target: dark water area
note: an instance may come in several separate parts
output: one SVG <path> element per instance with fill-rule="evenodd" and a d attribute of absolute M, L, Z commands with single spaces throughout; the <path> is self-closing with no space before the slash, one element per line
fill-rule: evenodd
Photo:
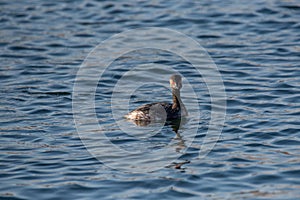
<path fill-rule="evenodd" d="M 0 48 L 0 181 L 0 199 L 264 199 L 300 199 L 300 5 L 298 0 L 210 1 L 122 1 L 115 2 L 100 1 L 0 1 Z M 211 104 L 209 94 L 204 82 L 189 70 L 189 64 L 182 59 L 164 52 L 151 54 L 151 50 L 131 53 L 113 63 L 105 75 L 104 82 L 99 84 L 104 90 L 95 97 L 97 117 L 104 124 L 108 131 L 104 132 L 115 144 L 134 152 L 139 145 L 145 148 L 160 148 L 170 141 L 175 134 L 170 126 L 166 126 L 150 142 L 137 138 L 120 138 L 121 133 L 114 121 L 110 117 L 111 104 L 107 101 L 111 95 L 114 85 L 126 70 L 138 65 L 173 66 L 181 70 L 184 76 L 196 90 L 200 96 L 197 100 L 201 112 L 200 121 L 195 124 L 196 115 L 191 114 L 190 119 L 183 127 L 182 133 L 199 127 L 193 143 L 180 152 L 180 156 L 176 162 L 155 171 L 135 173 L 112 169 L 94 157 L 86 148 L 78 134 L 73 117 L 72 104 L 73 88 L 77 71 L 89 52 L 102 41 L 118 33 L 131 29 L 144 27 L 161 27 L 179 31 L 199 42 L 207 51 L 219 69 L 225 88 L 227 98 L 226 117 L 221 136 L 211 152 L 203 158 L 198 157 L 199 150 L 209 124 Z M 130 102 L 130 108 L 152 101 L 169 101 L 168 89 L 149 84 L 141 86 Z M 159 76 L 151 76 L 154 81 L 160 81 Z M 121 158 L 117 161 L 121 165 L 126 161 Z M 183 97 L 187 104 L 193 100 Z M 130 128 L 141 128 L 132 124 Z"/>

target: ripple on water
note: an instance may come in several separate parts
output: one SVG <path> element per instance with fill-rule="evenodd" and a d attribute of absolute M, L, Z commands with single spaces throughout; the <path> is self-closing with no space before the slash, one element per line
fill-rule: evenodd
<path fill-rule="evenodd" d="M 0 182 L 0 199 L 122 199 L 172 199 L 179 198 L 202 199 L 296 199 L 300 196 L 299 189 L 299 144 L 300 87 L 299 54 L 299 4 L 296 0 L 264 2 L 257 0 L 240 3 L 236 1 L 208 1 L 194 2 L 144 1 L 139 3 L 119 1 L 115 2 L 87 1 L 42 2 L 34 0 L 29 4 L 21 1 L 0 1 L 2 15 L 0 21 L 1 29 L 0 108 Z M 100 42 L 116 33 L 126 30 L 146 26 L 165 27 L 180 31 L 197 40 L 206 48 L 221 72 L 227 95 L 226 122 L 221 136 L 214 148 L 205 158 L 199 160 L 198 155 L 210 124 L 211 112 L 211 97 L 205 82 L 188 62 L 173 53 L 156 50 L 141 50 L 130 52 L 114 61 L 99 82 L 95 99 L 97 116 L 104 133 L 116 146 L 135 152 L 145 150 L 142 155 L 145 159 L 148 152 L 161 150 L 172 141 L 174 146 L 178 147 L 179 158 L 160 170 L 147 173 L 127 173 L 110 168 L 89 153 L 77 134 L 73 120 L 72 105 L 72 92 L 77 70 L 89 52 Z M 165 126 L 159 133 L 147 139 L 127 135 L 120 131 L 111 114 L 111 97 L 112 89 L 120 77 L 130 69 L 137 66 L 149 66 L 150 74 L 143 74 L 143 80 L 150 79 L 159 82 L 161 76 L 169 76 L 169 70 L 164 66 L 171 66 L 182 72 L 198 94 L 196 101 L 192 96 L 182 96 L 187 104 L 198 103 L 201 111 L 199 124 L 193 106 L 189 121 L 182 128 L 179 133 L 187 132 L 182 141 L 176 138 L 171 126 Z M 130 108 L 134 108 L 141 104 L 154 101 L 169 100 L 169 92 L 166 88 L 149 85 L 138 89 L 131 97 Z M 194 127 L 199 127 L 193 143 L 182 151 L 182 143 L 187 142 L 189 134 Z M 133 158 L 119 158 L 119 165 L 129 161 L 133 164 L 138 163 Z M 137 160 L 151 166 L 152 162 L 148 160 Z M 111 159 L 111 155 L 102 153 L 103 157 Z M 136 127 L 133 123 L 127 127 Z"/>

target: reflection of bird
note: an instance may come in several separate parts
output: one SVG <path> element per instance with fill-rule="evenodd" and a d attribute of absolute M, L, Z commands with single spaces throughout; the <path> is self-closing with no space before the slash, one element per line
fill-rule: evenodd
<path fill-rule="evenodd" d="M 178 119 L 180 118 L 188 115 L 187 111 L 180 97 L 180 90 L 182 87 L 182 80 L 180 75 L 172 75 L 170 78 L 170 86 L 172 90 L 173 102 L 174 103 L 168 103 L 158 102 L 144 105 L 132 111 L 126 115 L 124 116 L 128 119 L 136 121 L 154 121 L 171 120 Z"/>

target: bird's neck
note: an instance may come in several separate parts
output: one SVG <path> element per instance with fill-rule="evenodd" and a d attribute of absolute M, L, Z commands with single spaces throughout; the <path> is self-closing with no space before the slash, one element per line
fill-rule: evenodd
<path fill-rule="evenodd" d="M 172 109 L 175 109 L 180 108 L 180 104 L 182 103 L 181 101 L 180 94 L 180 90 L 176 89 L 174 89 L 172 90 L 173 102 Z"/>

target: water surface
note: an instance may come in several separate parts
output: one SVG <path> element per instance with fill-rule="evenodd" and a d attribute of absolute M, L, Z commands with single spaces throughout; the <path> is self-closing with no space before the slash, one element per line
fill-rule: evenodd
<path fill-rule="evenodd" d="M 92 1 L 13 1 L 1 2 L 0 73 L 0 125 L 1 136 L 0 143 L 0 199 L 171 199 L 178 198 L 201 199 L 296 199 L 300 197 L 300 161 L 299 157 L 300 133 L 299 119 L 300 115 L 300 73 L 299 69 L 300 57 L 300 3 L 295 0 L 288 1 L 270 0 L 266 1 L 256 0 L 247 2 L 214 0 L 197 2 L 165 1 L 112 2 Z M 207 88 L 202 79 L 189 70 L 190 64 L 175 55 L 160 51 L 153 53 L 147 51 L 133 52 L 114 62 L 106 73 L 107 81 L 100 84 L 105 90 L 97 94 L 95 99 L 97 115 L 100 122 L 110 129 L 104 133 L 109 135 L 115 144 L 132 151 L 140 150 L 140 146 L 159 149 L 170 142 L 176 135 L 171 126 L 164 126 L 159 134 L 147 141 L 138 138 L 126 137 L 114 126 L 115 122 L 110 117 L 110 102 L 105 102 L 112 92 L 112 87 L 126 70 L 133 66 L 151 65 L 161 69 L 165 66 L 171 66 L 181 70 L 186 79 L 196 88 L 201 115 L 199 123 L 194 123 L 193 119 L 198 119 L 195 115 L 191 115 L 190 120 L 182 127 L 182 132 L 199 127 L 193 145 L 177 152 L 181 155 L 177 161 L 184 163 L 181 167 L 174 163 L 157 171 L 141 173 L 130 173 L 109 168 L 90 154 L 86 149 L 76 131 L 72 111 L 72 91 L 76 74 L 85 57 L 97 44 L 115 34 L 130 29 L 150 26 L 170 28 L 181 32 L 195 39 L 208 51 L 222 74 L 227 96 L 226 121 L 220 138 L 214 149 L 203 159 L 198 158 L 199 146 L 202 142 L 209 124 L 211 104 Z M 140 88 L 130 102 L 131 108 L 152 101 L 169 101 L 168 88 L 150 84 Z M 175 146 L 181 146 L 180 140 L 173 140 Z M 193 102 L 192 98 L 182 96 L 188 102 Z M 120 165 L 125 160 L 119 159 Z"/>

